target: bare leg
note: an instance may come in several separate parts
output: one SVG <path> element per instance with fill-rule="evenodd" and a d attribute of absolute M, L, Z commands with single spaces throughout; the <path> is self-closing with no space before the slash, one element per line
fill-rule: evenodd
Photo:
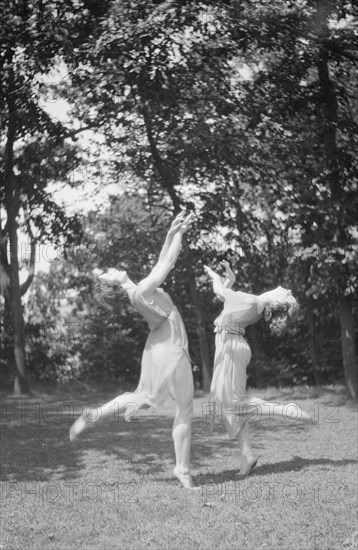
<path fill-rule="evenodd" d="M 85 409 L 71 427 L 70 432 L 70 440 L 73 441 L 85 430 L 93 426 L 98 422 L 111 418 L 115 421 L 118 421 L 119 414 L 125 412 L 124 416 L 125 420 L 130 421 L 130 417 L 134 415 L 141 407 L 146 406 L 139 393 L 125 393 L 118 396 L 112 400 L 97 408 Z"/>
<path fill-rule="evenodd" d="M 254 455 L 250 441 L 250 433 L 247 419 L 249 415 L 247 414 L 245 420 L 239 418 L 235 418 L 233 414 L 229 412 L 225 417 L 225 423 L 226 429 L 231 439 L 237 440 L 239 444 L 241 464 L 240 474 L 245 476 L 251 473 L 257 462 L 257 459 Z"/>
<path fill-rule="evenodd" d="M 173 381 L 177 409 L 172 432 L 176 458 L 176 465 L 173 472 L 185 488 L 190 489 L 195 488 L 190 472 L 191 429 L 191 425 L 193 413 L 193 395 L 194 389 L 191 368 L 186 356 L 176 369 Z"/>
<path fill-rule="evenodd" d="M 281 419 L 291 421 L 296 420 L 300 420 L 308 422 L 312 422 L 312 418 L 310 414 L 305 411 L 296 403 L 287 403 L 283 404 L 278 402 L 271 402 L 265 401 L 257 397 L 252 397 L 239 406 L 237 413 L 245 418 L 253 420 L 259 419 L 261 417 L 268 417 L 273 420 Z"/>
<path fill-rule="evenodd" d="M 250 440 L 250 435 L 248 423 L 246 422 L 239 432 L 237 436 L 237 440 L 239 444 L 240 448 L 241 462 L 240 474 L 244 476 L 249 475 L 254 467 L 256 466 L 257 460 L 252 450 Z"/>
<path fill-rule="evenodd" d="M 231 406 L 227 409 L 233 411 L 226 416 L 225 422 L 227 430 L 230 436 L 238 441 L 240 447 L 241 461 L 241 465 L 240 474 L 245 476 L 250 474 L 257 462 L 251 447 L 248 421 L 254 421 L 264 417 L 274 420 L 283 419 L 292 423 L 298 420 L 302 420 L 312 422 L 311 416 L 295 403 L 282 404 L 277 402 L 268 402 L 256 397 L 253 397 L 242 403 L 237 403 L 237 407 Z M 239 422 L 242 426 L 238 426 Z"/>

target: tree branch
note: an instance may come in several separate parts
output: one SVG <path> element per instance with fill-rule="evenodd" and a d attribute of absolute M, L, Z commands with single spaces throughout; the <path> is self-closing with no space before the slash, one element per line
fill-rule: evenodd
<path fill-rule="evenodd" d="M 66 133 L 65 133 L 63 137 L 66 138 L 71 138 L 80 133 L 84 131 L 92 129 L 96 125 L 90 125 L 74 130 L 70 130 Z"/>
<path fill-rule="evenodd" d="M 167 172 L 167 168 L 164 164 L 156 145 L 152 129 L 151 121 L 147 106 L 144 104 L 142 104 L 142 111 L 147 135 L 155 168 L 156 168 L 159 174 L 162 181 L 163 186 L 168 193 L 172 201 L 174 208 L 174 212 L 177 213 L 180 209 L 180 200 L 176 193 L 174 189 L 174 183 L 169 181 L 170 177 Z"/>
<path fill-rule="evenodd" d="M 35 272 L 36 247 L 36 240 L 33 235 L 29 221 L 27 224 L 27 230 L 31 240 L 30 249 L 30 258 L 28 274 L 26 281 L 20 285 L 20 291 L 22 296 L 26 293 L 30 286 L 34 278 Z"/>

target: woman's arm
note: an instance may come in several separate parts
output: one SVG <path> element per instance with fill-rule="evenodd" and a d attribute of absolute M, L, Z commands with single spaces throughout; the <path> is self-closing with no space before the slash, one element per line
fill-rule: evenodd
<path fill-rule="evenodd" d="M 138 291 L 146 298 L 150 298 L 155 289 L 159 287 L 164 281 L 175 264 L 179 254 L 183 235 L 189 228 L 193 220 L 193 214 L 190 214 L 176 226 L 175 233 L 168 248 L 165 252 L 161 261 L 157 263 L 149 275 L 138 284 Z"/>
<path fill-rule="evenodd" d="M 220 262 L 220 263 L 224 268 L 226 277 L 222 285 L 226 288 L 231 289 L 236 279 L 235 275 L 231 269 L 229 264 L 225 261 Z"/>
<path fill-rule="evenodd" d="M 213 284 L 213 290 L 218 297 L 221 301 L 225 301 L 225 296 L 224 291 L 225 287 L 223 282 L 220 276 L 207 266 L 203 266 L 206 272 L 211 277 Z"/>
<path fill-rule="evenodd" d="M 185 214 L 186 213 L 182 212 L 176 216 L 172 223 L 170 228 L 167 233 L 165 240 L 158 259 L 157 265 L 166 260 L 166 258 L 171 245 L 175 234 L 184 220 L 185 218 Z"/>

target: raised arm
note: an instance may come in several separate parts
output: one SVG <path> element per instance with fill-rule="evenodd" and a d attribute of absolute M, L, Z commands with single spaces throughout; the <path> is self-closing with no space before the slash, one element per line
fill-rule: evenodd
<path fill-rule="evenodd" d="M 218 297 L 221 301 L 224 301 L 225 299 L 224 291 L 225 287 L 221 277 L 210 268 L 208 266 L 204 266 L 204 268 L 207 274 L 211 277 L 213 285 L 213 290 Z"/>
<path fill-rule="evenodd" d="M 175 234 L 183 222 L 185 218 L 185 214 L 186 213 L 182 212 L 176 216 L 171 225 L 168 231 L 162 248 L 156 266 L 158 266 L 161 262 L 165 261 L 171 245 Z"/>
<path fill-rule="evenodd" d="M 193 220 L 193 214 L 191 214 L 184 219 L 179 218 L 179 223 L 174 225 L 175 232 L 171 239 L 169 246 L 165 248 L 164 252 L 161 254 L 161 258 L 148 276 L 139 283 L 138 290 L 145 298 L 150 298 L 156 288 L 158 288 L 164 281 L 171 270 L 174 266 L 178 257 L 180 251 L 183 234 L 188 230 Z M 169 232 L 172 230 L 174 223 L 170 228 Z"/>
<path fill-rule="evenodd" d="M 235 275 L 231 269 L 229 263 L 225 261 L 223 261 L 219 263 L 224 267 L 225 271 L 225 279 L 223 283 L 223 287 L 231 289 L 236 279 Z"/>

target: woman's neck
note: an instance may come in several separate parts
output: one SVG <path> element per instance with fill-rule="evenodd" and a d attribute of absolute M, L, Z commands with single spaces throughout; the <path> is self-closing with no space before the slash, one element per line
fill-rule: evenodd
<path fill-rule="evenodd" d="M 268 291 L 258 296 L 258 314 L 261 315 L 266 307 L 273 304 L 273 298 L 272 291 Z"/>

